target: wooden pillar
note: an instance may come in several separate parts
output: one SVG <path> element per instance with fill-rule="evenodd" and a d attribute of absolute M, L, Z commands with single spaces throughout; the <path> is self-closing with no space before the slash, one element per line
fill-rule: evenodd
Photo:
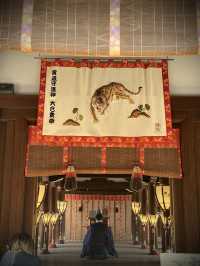
<path fill-rule="evenodd" d="M 199 253 L 200 251 L 200 205 L 200 198 L 199 194 L 200 188 L 200 168 L 199 164 L 200 154 L 200 117 L 197 111 L 193 110 L 185 112 L 185 116 L 177 126 L 180 128 L 181 138 L 181 155 L 182 161 L 183 175 L 184 175 L 182 180 L 174 180 L 172 185 L 173 197 L 173 211 L 174 215 L 175 237 L 175 251 L 178 252 Z"/>
<path fill-rule="evenodd" d="M 149 184 L 149 214 L 155 215 L 156 214 L 156 210 L 155 195 L 155 187 L 154 183 L 150 181 Z M 155 249 L 154 251 L 155 245 L 155 226 L 153 226 L 149 224 L 149 248 L 150 254 L 154 255 L 155 253 Z"/>
<path fill-rule="evenodd" d="M 34 232 L 33 231 L 35 224 L 35 212 L 36 202 L 37 194 L 36 196 L 37 188 L 37 178 L 33 177 L 26 177 L 25 180 L 25 192 L 24 207 L 23 226 L 24 231 L 33 236 Z"/>
<path fill-rule="evenodd" d="M 141 192 L 141 214 L 146 215 L 147 215 L 148 210 L 147 201 L 147 189 L 148 188 L 144 187 Z M 147 225 L 145 225 L 141 224 L 141 248 L 146 248 L 147 242 Z"/>
<path fill-rule="evenodd" d="M 156 213 L 156 209 L 155 194 L 155 187 L 153 183 L 153 182 L 150 181 L 149 184 L 149 214 L 154 214 Z"/>
<path fill-rule="evenodd" d="M 28 125 L 26 120 L 22 118 L 17 117 L 16 119 L 9 119 L 5 122 L 1 122 L 1 128 L 2 130 L 1 135 L 5 135 L 1 142 L 2 157 L 3 155 L 4 159 L 2 162 L 0 171 L 1 177 L 1 209 L 0 213 L 1 217 L 0 222 L 0 240 L 5 241 L 12 237 L 15 234 L 24 231 L 32 235 L 32 220 L 34 209 L 34 197 L 35 181 L 31 182 L 25 179 L 24 175 L 25 165 L 25 160 L 27 144 Z"/>
<path fill-rule="evenodd" d="M 50 211 L 55 214 L 56 212 L 56 186 L 54 182 L 51 182 L 50 185 Z M 55 226 L 50 223 L 49 230 L 49 248 L 56 248 L 55 239 Z"/>
<path fill-rule="evenodd" d="M 174 218 L 173 225 L 175 230 L 174 231 L 175 237 L 174 235 L 175 241 L 175 252 L 184 252 L 186 251 L 185 242 L 185 222 L 184 217 L 183 198 L 183 180 L 173 180 L 172 188 L 173 198 L 173 208 Z"/>
<path fill-rule="evenodd" d="M 9 223 L 10 196 L 9 185 L 11 181 L 11 166 L 10 169 L 8 165 L 9 163 L 9 158 L 10 152 L 8 151 L 12 148 L 12 144 L 10 141 L 10 146 L 9 148 L 9 143 L 7 140 L 8 138 L 13 136 L 13 131 L 10 123 L 10 130 L 8 130 L 8 123 L 5 121 L 1 121 L 0 124 L 0 186 L 1 190 L 0 197 L 0 239 L 3 243 L 4 242 L 9 238 L 9 232 L 8 221 Z M 9 171 L 7 175 L 6 176 L 6 171 Z"/>

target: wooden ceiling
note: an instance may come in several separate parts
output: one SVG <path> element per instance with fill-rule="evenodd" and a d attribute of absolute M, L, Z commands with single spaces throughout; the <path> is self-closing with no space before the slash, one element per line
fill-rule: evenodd
<path fill-rule="evenodd" d="M 114 175 L 108 174 L 110 175 L 95 174 L 97 175 L 91 174 L 79 174 L 77 177 L 77 190 L 73 191 L 74 194 L 105 194 L 103 195 L 110 194 L 131 194 L 130 188 L 129 186 L 131 175 L 122 175 L 118 174 Z M 57 186 L 61 186 L 63 189 L 64 185 L 64 176 L 50 176 L 49 178 L 49 182 L 55 182 Z M 158 177 L 157 182 L 161 182 L 164 184 L 168 184 L 169 182 L 169 178 L 159 178 Z M 143 176 L 143 180 L 144 184 L 148 184 L 150 180 L 150 176 Z"/>

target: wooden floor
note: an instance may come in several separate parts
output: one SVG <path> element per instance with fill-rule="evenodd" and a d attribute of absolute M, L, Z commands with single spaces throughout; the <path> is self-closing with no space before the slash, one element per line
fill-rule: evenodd
<path fill-rule="evenodd" d="M 129 266 L 156 266 L 160 265 L 160 261 L 159 256 L 148 255 L 148 250 L 143 250 L 138 247 L 134 247 L 131 243 L 119 243 L 115 245 L 119 255 L 119 258 L 110 258 L 106 260 L 100 261 L 96 260 L 80 259 L 81 243 L 79 242 L 71 242 L 64 245 L 61 245 L 54 249 L 50 249 L 50 254 L 46 255 L 40 255 L 41 260 L 42 262 L 42 266 L 71 266 L 93 266 L 91 265 L 100 266 L 106 265 Z"/>

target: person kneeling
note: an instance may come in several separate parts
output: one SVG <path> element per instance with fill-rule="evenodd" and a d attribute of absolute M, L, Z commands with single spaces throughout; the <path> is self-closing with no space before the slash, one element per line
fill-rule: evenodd
<path fill-rule="evenodd" d="M 110 243 L 112 242 L 110 239 L 110 231 L 105 223 L 103 223 L 103 217 L 102 215 L 99 211 L 96 216 L 96 223 L 90 225 L 90 227 L 88 231 L 84 240 L 84 244 L 81 256 L 82 257 L 88 256 L 91 259 L 104 259 L 108 258 L 109 254 L 113 256 L 115 254 L 111 254 Z"/>

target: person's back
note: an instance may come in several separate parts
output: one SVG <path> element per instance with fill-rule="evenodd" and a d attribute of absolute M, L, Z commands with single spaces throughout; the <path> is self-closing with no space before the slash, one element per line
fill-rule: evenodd
<path fill-rule="evenodd" d="M 106 245 L 107 239 L 107 226 L 100 222 L 98 222 L 92 225 L 91 226 L 91 246 L 102 245 Z"/>
<path fill-rule="evenodd" d="M 107 229 L 108 238 L 107 247 L 109 254 L 112 256 L 118 257 L 118 254 L 115 248 L 113 237 L 113 235 L 112 230 L 110 226 L 108 226 Z"/>
<path fill-rule="evenodd" d="M 11 250 L 8 250 L 4 255 L 0 263 L 0 266 L 40 266 L 40 262 L 38 258 L 32 255 L 33 247 L 33 242 L 30 236 L 22 233 L 23 234 L 18 234 L 13 237 L 11 241 Z"/>
<path fill-rule="evenodd" d="M 109 255 L 113 256 L 118 257 L 116 250 L 115 250 L 113 238 L 111 227 L 108 227 L 107 223 L 103 223 L 103 217 L 101 213 L 96 214 L 96 222 L 95 224 L 91 224 L 84 239 L 83 244 L 81 255 L 82 258 L 86 256 L 93 259 L 106 259 Z"/>
<path fill-rule="evenodd" d="M 40 265 L 40 261 L 39 261 L 38 257 L 32 255 L 22 251 L 16 254 L 13 266 L 38 266 Z"/>
<path fill-rule="evenodd" d="M 91 225 L 90 232 L 89 241 L 89 252 L 90 258 L 97 259 L 103 259 L 107 258 L 108 254 L 107 249 L 107 240 L 108 242 L 107 235 L 107 227 L 102 221 L 102 215 L 100 214 L 95 217 L 97 217 L 97 221 L 96 223 Z"/>

